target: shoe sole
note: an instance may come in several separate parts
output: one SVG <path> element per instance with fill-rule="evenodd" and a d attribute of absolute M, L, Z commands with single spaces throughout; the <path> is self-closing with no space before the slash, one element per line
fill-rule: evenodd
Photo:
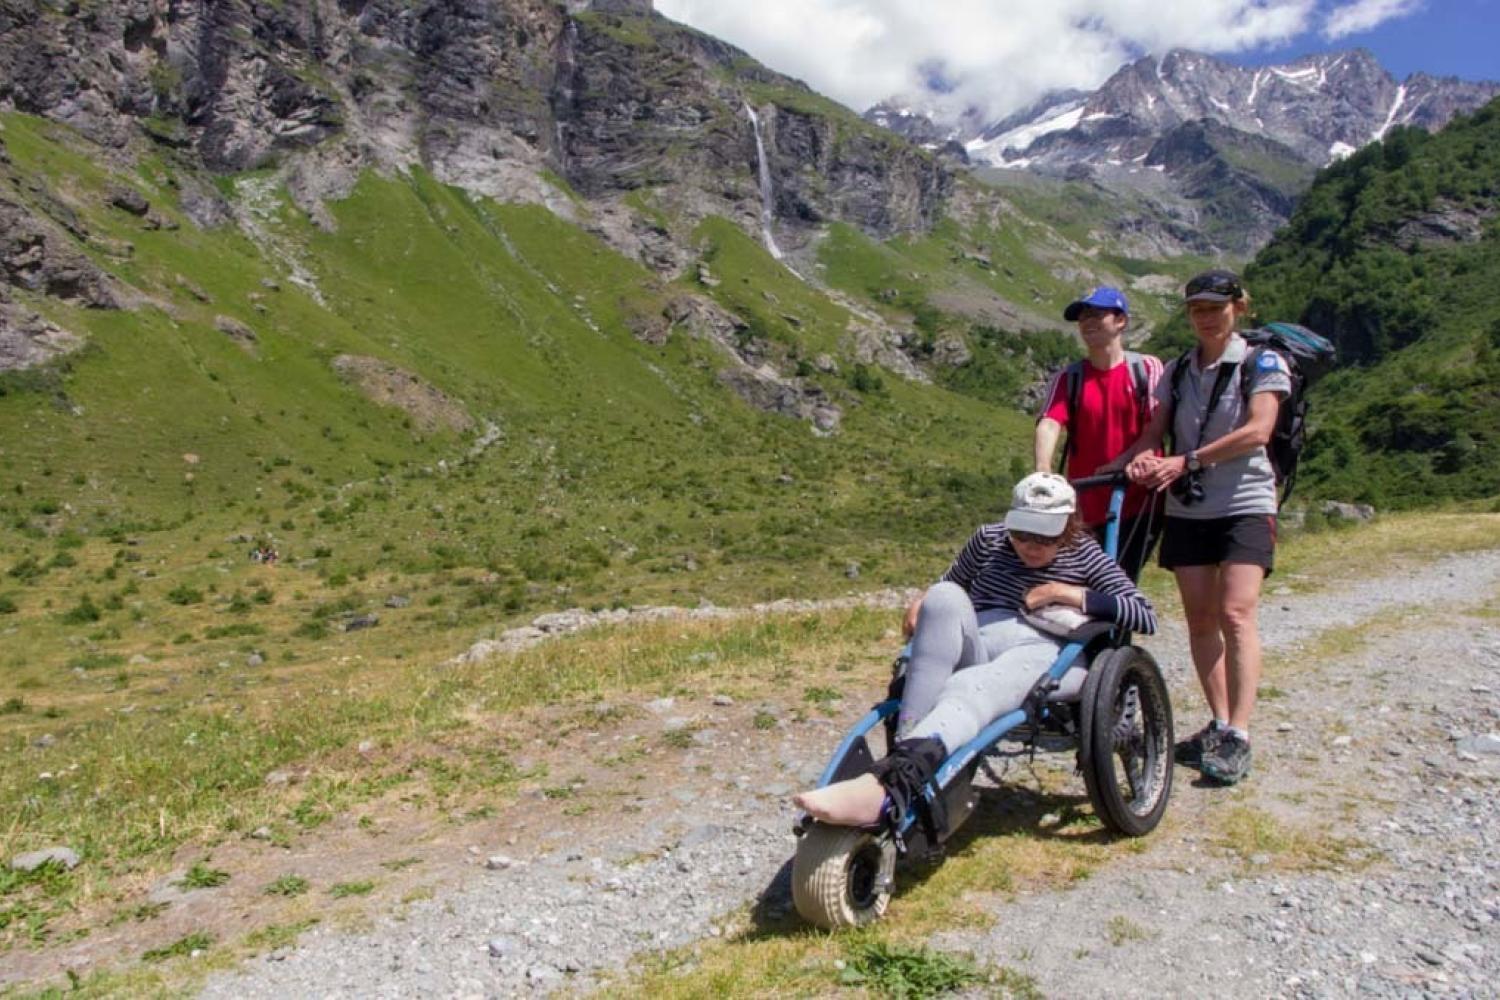
<path fill-rule="evenodd" d="M 1235 775 L 1228 774 L 1210 766 L 1204 766 L 1200 765 L 1199 769 L 1203 775 L 1223 785 L 1231 786 L 1247 778 L 1250 772 L 1248 767 L 1243 771 Z"/>

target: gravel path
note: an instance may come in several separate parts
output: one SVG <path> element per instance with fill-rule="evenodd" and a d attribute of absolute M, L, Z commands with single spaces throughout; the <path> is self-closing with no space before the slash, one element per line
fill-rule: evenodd
<path fill-rule="evenodd" d="M 1032 976 L 1047 996 L 1496 996 L 1500 975 L 1500 738 L 1500 621 L 1452 609 L 1479 607 L 1500 588 L 1500 550 L 1452 558 L 1329 593 L 1294 596 L 1273 578 L 1260 621 L 1269 646 L 1289 666 L 1267 677 L 1280 696 L 1265 699 L 1256 725 L 1256 773 L 1238 790 L 1200 788 L 1179 768 L 1169 821 L 1143 851 L 1065 891 L 991 899 L 997 922 L 988 931 L 938 936 L 935 946 L 966 951 Z M 715 922 L 755 899 L 773 916 L 789 908 L 785 873 L 793 848 L 787 794 L 817 774 L 842 725 L 814 720 L 781 728 L 774 739 L 728 727 L 696 732 L 702 763 L 686 762 L 681 785 L 638 793 L 614 822 L 581 834 L 559 829 L 534 857 L 493 857 L 465 886 L 416 904 L 362 934 L 315 928 L 296 944 L 209 981 L 204 997 L 489 997 L 587 989 L 594 971 L 618 968 L 636 953 L 672 948 L 719 932 Z M 1229 808 L 1266 812 L 1285 830 L 1308 831 L 1341 848 L 1324 867 L 1282 864 L 1281 855 L 1239 857 L 1214 840 L 1213 820 Z M 1173 623 L 1149 643 L 1172 683 L 1180 730 L 1195 729 L 1203 709 L 1189 677 L 1181 627 Z M 1367 648 L 1302 665 L 1294 655 L 1324 630 L 1378 619 L 1389 621 Z M 1393 614 L 1416 607 L 1440 609 L 1424 619 L 1397 622 Z M 1071 765 L 1055 754 L 1046 766 Z"/>

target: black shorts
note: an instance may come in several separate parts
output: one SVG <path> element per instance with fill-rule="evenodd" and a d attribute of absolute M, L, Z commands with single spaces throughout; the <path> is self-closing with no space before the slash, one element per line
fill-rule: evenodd
<path fill-rule="evenodd" d="M 1161 567 L 1169 570 L 1179 567 L 1240 563 L 1261 566 L 1267 577 L 1272 573 L 1276 540 L 1276 519 L 1275 515 L 1257 514 L 1208 519 L 1166 518 L 1159 560 Z"/>

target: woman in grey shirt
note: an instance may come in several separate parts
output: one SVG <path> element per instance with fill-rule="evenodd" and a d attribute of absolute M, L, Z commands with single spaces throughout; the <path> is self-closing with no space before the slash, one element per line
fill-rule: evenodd
<path fill-rule="evenodd" d="M 1292 389 L 1286 361 L 1273 350 L 1253 349 L 1235 330 L 1249 310 L 1249 298 L 1236 274 L 1214 269 L 1193 278 L 1185 287 L 1186 308 L 1199 345 L 1167 367 L 1156 389 L 1161 404 L 1142 436 L 1112 465 L 1125 468 L 1132 481 L 1168 493 L 1160 564 L 1174 573 L 1183 603 L 1194 664 L 1213 717 L 1203 729 L 1177 746 L 1178 761 L 1199 766 L 1205 775 L 1228 785 L 1248 775 L 1251 759 L 1249 727 L 1261 671 L 1261 649 L 1256 620 L 1262 581 L 1272 571 L 1278 506 L 1274 472 L 1265 448 L 1276 426 L 1280 402 Z M 1153 455 L 1171 427 L 1173 455 Z"/>

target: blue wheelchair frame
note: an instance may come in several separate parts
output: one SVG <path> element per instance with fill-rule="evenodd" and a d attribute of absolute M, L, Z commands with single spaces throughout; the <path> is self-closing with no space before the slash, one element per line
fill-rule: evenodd
<path fill-rule="evenodd" d="M 947 788 L 953 780 L 979 756 L 1020 726 L 1039 721 L 1035 706 L 1046 702 L 1031 696 L 1022 707 L 1001 716 L 984 727 L 975 737 L 952 752 L 937 771 L 924 793 L 929 800 Z M 1099 636 L 1110 633 L 1113 646 L 1129 642 L 1128 634 L 1101 623 L 1092 623 L 1082 627 L 1069 637 L 1055 660 L 1032 691 L 1054 691 L 1066 674 Z M 820 788 L 839 779 L 841 766 L 868 733 L 898 711 L 901 701 L 893 698 L 881 702 L 855 724 L 838 747 L 817 783 Z M 1080 489 L 1108 485 L 1113 486 L 1106 525 L 1104 551 L 1113 559 L 1118 553 L 1120 520 L 1125 492 L 1123 477 L 1119 475 L 1104 475 L 1075 480 L 1074 485 Z M 917 821 L 916 810 L 910 810 L 896 833 L 899 842 Z M 800 830 L 810 819 L 804 813 L 796 827 Z M 909 643 L 902 655 L 909 654 Z"/>

